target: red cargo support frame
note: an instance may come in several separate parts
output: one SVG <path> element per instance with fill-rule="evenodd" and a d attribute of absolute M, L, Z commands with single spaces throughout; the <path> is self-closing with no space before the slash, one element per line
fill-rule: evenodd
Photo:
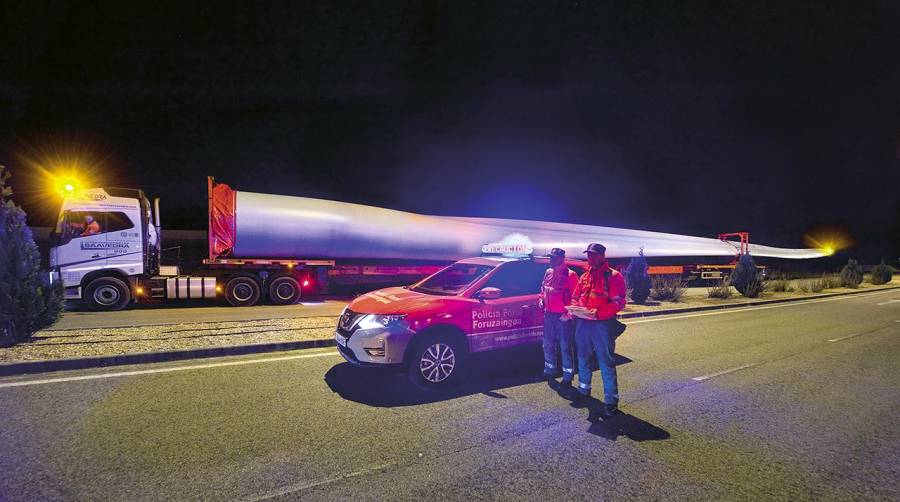
<path fill-rule="evenodd" d="M 723 233 L 718 235 L 718 239 L 727 242 L 732 242 L 728 240 L 731 237 L 740 237 L 740 249 L 737 258 L 741 256 L 749 253 L 749 232 L 734 232 L 732 233 Z"/>
<path fill-rule="evenodd" d="M 212 176 L 208 176 L 208 262 L 213 262 L 219 257 L 229 255 L 235 243 L 236 229 L 236 194 L 227 184 L 217 184 Z"/>

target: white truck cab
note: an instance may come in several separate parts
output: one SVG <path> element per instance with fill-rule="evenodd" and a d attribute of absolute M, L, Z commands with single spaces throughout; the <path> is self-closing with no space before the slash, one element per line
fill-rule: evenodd
<path fill-rule="evenodd" d="M 81 299 L 94 310 L 116 310 L 128 304 L 131 300 L 136 277 L 144 277 L 158 273 L 159 263 L 159 230 L 153 221 L 150 203 L 142 191 L 133 189 L 93 188 L 66 195 L 63 200 L 51 243 L 50 265 L 64 283 L 66 299 Z"/>

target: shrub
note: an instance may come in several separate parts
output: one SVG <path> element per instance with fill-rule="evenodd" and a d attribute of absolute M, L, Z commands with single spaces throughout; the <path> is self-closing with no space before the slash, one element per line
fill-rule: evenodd
<path fill-rule="evenodd" d="M 863 280 L 863 271 L 857 260 L 851 258 L 842 270 L 840 274 L 842 285 L 849 288 L 857 288 Z"/>
<path fill-rule="evenodd" d="M 51 325 L 58 320 L 63 308 L 63 294 L 60 281 L 51 287 L 48 273 L 40 269 L 40 256 L 31 231 L 26 224 L 26 213 L 11 200 L 12 190 L 5 185 L 10 175 L 4 166 L 0 166 L 0 265 L 0 345 L 10 345 L 29 337 L 35 332 Z"/>
<path fill-rule="evenodd" d="M 834 274 L 823 274 L 821 281 L 823 285 L 823 289 L 833 289 L 838 288 L 842 286 L 842 281 L 841 276 Z"/>
<path fill-rule="evenodd" d="M 648 266 L 641 247 L 638 257 L 633 258 L 626 269 L 625 276 L 627 286 L 630 291 L 630 295 L 633 302 L 639 304 L 644 304 L 650 294 L 651 286 L 651 280 L 647 272 Z"/>
<path fill-rule="evenodd" d="M 878 285 L 885 284 L 891 282 L 893 273 L 891 268 L 887 266 L 883 258 L 879 265 L 875 266 L 872 271 L 871 278 L 871 283 L 874 285 Z"/>
<path fill-rule="evenodd" d="M 824 277 L 821 279 L 816 278 L 810 279 L 803 279 L 798 282 L 798 287 L 801 291 L 806 292 L 818 293 L 825 289 L 826 284 Z"/>
<path fill-rule="evenodd" d="M 738 292 L 747 297 L 758 297 L 765 288 L 765 283 L 762 273 L 757 268 L 752 258 L 749 253 L 741 256 L 734 270 L 731 275 L 729 282 Z"/>
<path fill-rule="evenodd" d="M 763 277 L 761 273 L 759 273 L 749 281 L 746 285 L 745 290 L 742 294 L 746 297 L 753 298 L 759 297 L 767 287 L 767 284 Z"/>
<path fill-rule="evenodd" d="M 774 279 L 776 280 L 771 280 L 766 283 L 767 284 L 766 289 L 773 292 L 793 292 L 795 289 L 788 280 L 784 279 Z"/>
<path fill-rule="evenodd" d="M 679 302 L 685 291 L 685 285 L 680 276 L 663 276 L 661 277 L 656 277 L 652 279 L 652 287 L 650 295 L 654 300 L 661 301 Z"/>
<path fill-rule="evenodd" d="M 708 298 L 726 299 L 730 298 L 733 294 L 730 286 L 726 280 L 721 280 L 713 286 L 708 289 Z"/>

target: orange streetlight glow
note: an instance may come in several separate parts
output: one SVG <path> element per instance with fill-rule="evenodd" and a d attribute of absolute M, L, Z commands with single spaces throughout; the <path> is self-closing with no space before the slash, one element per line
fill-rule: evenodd
<path fill-rule="evenodd" d="M 804 236 L 804 241 L 809 247 L 821 250 L 825 254 L 830 256 L 843 249 L 848 248 L 854 244 L 849 232 L 839 227 L 821 227 L 807 232 Z"/>

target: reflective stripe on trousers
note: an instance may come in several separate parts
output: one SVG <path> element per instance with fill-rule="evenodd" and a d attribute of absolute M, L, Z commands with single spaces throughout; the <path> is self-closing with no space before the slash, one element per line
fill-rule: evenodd
<path fill-rule="evenodd" d="M 543 349 L 544 357 L 544 373 L 548 375 L 554 374 L 557 367 L 557 356 L 561 355 L 564 381 L 571 381 L 573 377 L 575 364 L 574 351 L 575 347 L 574 334 L 574 320 L 562 322 L 559 318 L 561 314 L 544 312 L 544 321 Z"/>

